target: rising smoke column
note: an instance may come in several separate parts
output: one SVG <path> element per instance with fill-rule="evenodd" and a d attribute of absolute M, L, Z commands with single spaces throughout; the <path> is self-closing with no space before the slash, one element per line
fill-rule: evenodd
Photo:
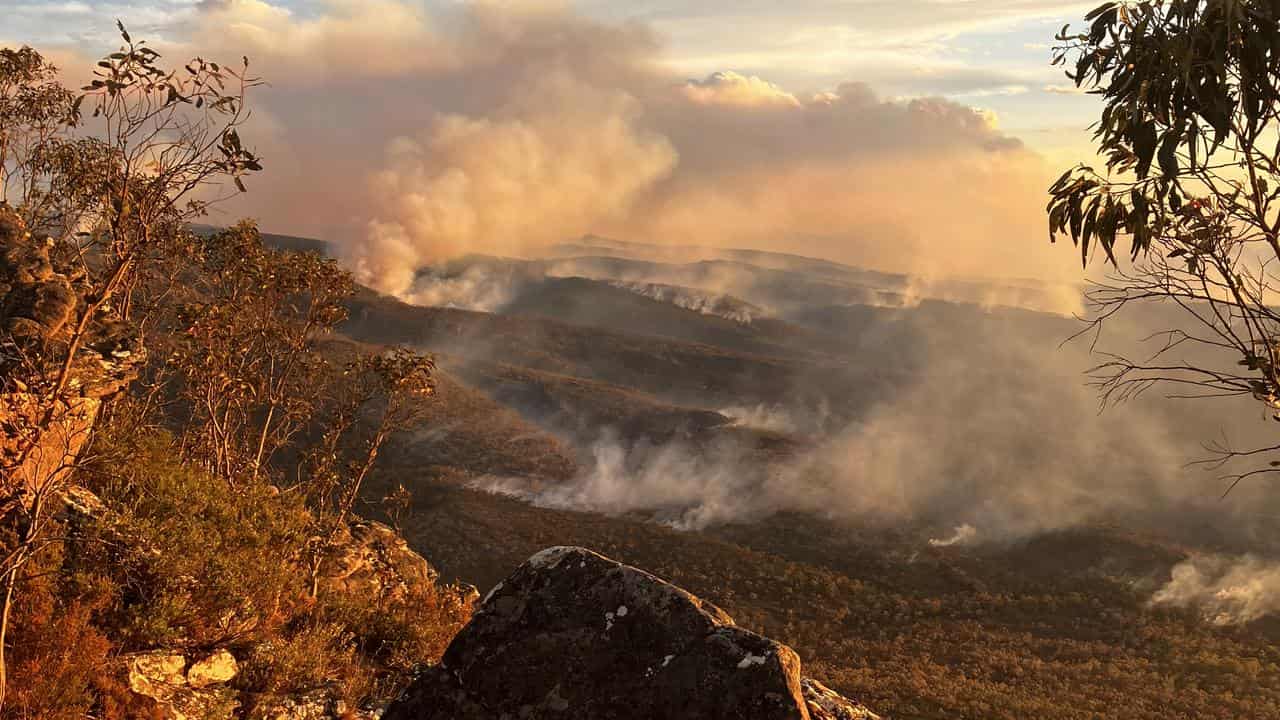
<path fill-rule="evenodd" d="M 235 212 L 257 216 L 265 228 L 332 239 L 364 281 L 395 294 L 408 291 L 417 268 L 468 253 L 520 256 L 540 244 L 595 232 L 644 241 L 793 250 L 802 236 L 808 252 L 844 261 L 937 277 L 961 273 L 1063 278 L 1074 273 L 1064 254 L 1043 242 L 1041 189 L 1052 174 L 1039 158 L 999 129 L 989 113 L 936 97 L 889 102 L 855 81 L 818 94 L 797 93 L 762 78 L 723 71 L 690 81 L 665 68 L 661 39 L 641 23 L 596 23 L 558 5 L 469 3 L 431 9 L 398 0 L 328 3 L 318 15 L 302 15 L 261 0 L 229 0 L 202 5 L 182 52 L 197 48 L 203 56 L 247 56 L 272 86 L 256 94 L 253 140 L 269 169 Z"/>

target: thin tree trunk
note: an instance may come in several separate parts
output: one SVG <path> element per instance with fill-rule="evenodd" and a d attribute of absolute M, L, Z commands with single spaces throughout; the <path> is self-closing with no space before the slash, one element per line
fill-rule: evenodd
<path fill-rule="evenodd" d="M 263 460 L 264 451 L 272 421 L 277 407 L 275 403 L 272 403 L 266 417 L 261 431 L 253 465 L 251 481 L 257 481 Z"/>
<path fill-rule="evenodd" d="M 18 543 L 5 574 L 3 604 L 0 608 L 0 711 L 3 710 L 7 689 L 7 641 L 15 590 L 20 569 L 31 556 L 31 548 L 38 531 L 42 509 L 42 494 L 37 492 L 32 503 L 30 523 L 19 534 Z"/>
<path fill-rule="evenodd" d="M 17 556 L 13 565 L 6 573 L 3 606 L 0 610 L 0 711 L 3 710 L 7 689 L 7 657 L 6 650 L 8 631 L 14 592 L 19 567 L 25 558 Z"/>

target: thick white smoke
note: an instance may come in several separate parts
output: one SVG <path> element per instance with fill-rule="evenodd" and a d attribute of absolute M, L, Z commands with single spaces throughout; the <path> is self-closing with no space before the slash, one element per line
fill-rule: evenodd
<path fill-rule="evenodd" d="M 487 312 L 498 311 L 511 302 L 523 286 L 522 280 L 511 273 L 501 273 L 480 265 L 468 266 L 458 273 L 428 269 L 406 279 L 407 289 L 399 293 L 402 299 L 416 305 L 454 308 Z"/>
<path fill-rule="evenodd" d="M 487 117 L 447 115 L 436 118 L 433 128 L 419 136 L 397 138 L 388 143 L 387 164 L 373 175 L 371 193 L 374 204 L 365 239 L 346 248 L 359 275 L 387 292 L 400 295 L 412 289 L 413 272 L 429 262 L 481 248 L 498 255 L 516 254 L 528 245 L 556 240 L 623 216 L 641 192 L 673 170 L 677 154 L 663 137 L 637 128 L 632 119 L 639 112 L 634 99 L 623 92 L 591 87 L 566 74 L 542 78 Z"/>
<path fill-rule="evenodd" d="M 1278 503 L 1258 484 L 1241 486 L 1224 500 L 1219 475 L 1186 465 L 1204 457 L 1203 439 L 1218 436 L 1235 418 L 1228 403 L 1171 404 L 1152 397 L 1099 412 L 1099 398 L 1082 373 L 1092 363 L 1086 342 L 1058 347 L 1073 325 L 1067 321 L 1012 311 L 993 313 L 938 305 L 906 311 L 881 311 L 883 320 L 860 331 L 868 343 L 853 355 L 871 367 L 895 367 L 910 379 L 889 389 L 851 421 L 840 422 L 820 403 L 808 406 L 752 403 L 721 410 L 739 426 L 818 438 L 816 447 L 772 465 L 761 461 L 750 442 L 704 448 L 630 446 L 611 438 L 596 442 L 595 463 L 580 479 L 555 487 L 524 489 L 538 503 L 608 512 L 653 512 L 673 516 L 683 528 L 751 520 L 777 512 L 799 512 L 866 525 L 932 529 L 939 544 L 1005 542 L 1090 523 L 1118 521 L 1151 529 L 1203 528 L 1256 546 L 1268 526 L 1261 514 Z M 936 528 L 961 528 L 949 537 L 936 533 Z M 805 380 L 821 387 L 831 379 L 820 376 Z M 507 480 L 504 489 L 522 487 L 521 481 Z M 1260 438 L 1236 437 L 1246 447 Z"/>
<path fill-rule="evenodd" d="M 591 447 L 591 459 L 585 472 L 572 482 L 533 487 L 524 479 L 484 477 L 470 483 L 473 489 L 516 497 L 540 507 L 581 510 L 611 514 L 643 513 L 656 521 L 681 530 L 695 530 L 721 523 L 751 519 L 768 510 L 754 491 L 761 480 L 759 468 L 750 468 L 736 446 L 694 450 L 676 443 L 655 446 L 644 443 L 627 445 L 608 432 Z"/>
<path fill-rule="evenodd" d="M 302 14 L 263 0 L 223 0 L 200 5 L 184 41 L 163 46 L 168 54 L 252 59 L 254 69 L 272 84 L 254 95 L 255 123 L 246 133 L 269 167 L 248 198 L 228 211 L 257 216 L 266 229 L 331 239 L 366 282 L 391 293 L 409 293 L 417 269 L 467 253 L 518 255 L 541 243 L 595 232 L 651 242 L 804 250 L 810 254 L 937 277 L 959 274 L 1066 278 L 1072 265 L 1044 242 L 1041 189 L 1054 173 L 996 125 L 988 113 L 938 98 L 890 102 L 852 81 L 819 95 L 801 96 L 764 79 L 726 71 L 691 81 L 665 69 L 661 39 L 640 22 L 614 24 L 587 20 L 562 4 L 477 2 L 425 7 L 405 0 L 330 1 L 317 13 Z"/>
<path fill-rule="evenodd" d="M 1268 614 L 1280 612 L 1280 563 L 1253 556 L 1228 557 L 1216 555 L 1203 555 L 1193 557 L 1173 568 L 1171 581 L 1153 595 L 1152 605 L 1197 609 L 1207 621 L 1217 625 L 1237 625 L 1252 622 Z"/>

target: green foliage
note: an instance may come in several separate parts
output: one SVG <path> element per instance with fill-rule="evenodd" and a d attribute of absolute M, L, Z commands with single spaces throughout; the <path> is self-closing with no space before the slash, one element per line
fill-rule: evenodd
<path fill-rule="evenodd" d="M 407 674 L 419 665 L 434 663 L 440 659 L 449 642 L 469 619 L 472 611 L 472 599 L 456 587 L 438 588 L 411 588 L 404 596 L 377 603 L 344 594 L 336 594 L 322 597 L 319 612 L 321 616 L 352 630 L 354 643 L 363 655 L 375 661 L 386 670 Z"/>
<path fill-rule="evenodd" d="M 1054 61 L 1069 68 L 1067 76 L 1103 101 L 1093 138 L 1107 165 L 1103 173 L 1085 165 L 1066 172 L 1051 186 L 1048 210 L 1050 236 L 1066 235 L 1079 247 L 1084 264 L 1099 247 L 1115 272 L 1088 293 L 1095 330 L 1131 302 L 1176 302 L 1186 321 L 1152 334 L 1163 344 L 1142 361 L 1115 355 L 1093 371 L 1106 400 L 1125 400 L 1158 385 L 1174 385 L 1174 397 L 1252 396 L 1280 421 L 1280 318 L 1275 302 L 1277 287 L 1272 265 L 1280 256 L 1280 30 L 1280 5 L 1270 0 L 1145 0 L 1105 3 L 1087 15 L 1088 30 L 1073 35 L 1064 27 Z M 1278 450 L 1280 446 L 1242 450 L 1214 440 L 1207 463 L 1216 467 Z M 1277 462 L 1229 476 L 1236 481 L 1280 469 Z M 1130 263 L 1117 263 L 1115 248 L 1128 238 Z"/>
<path fill-rule="evenodd" d="M 471 601 L 456 588 L 409 585 L 402 594 L 378 597 L 329 591 L 313 599 L 307 569 L 318 518 L 304 505 L 301 493 L 281 492 L 265 482 L 229 483 L 176 458 L 170 435 L 157 431 L 120 437 L 108 425 L 96 437 L 93 462 L 86 467 L 84 480 L 99 493 L 105 508 L 99 516 L 77 522 L 71 554 L 54 567 L 79 597 L 93 592 L 104 599 L 93 612 L 94 626 L 115 653 L 157 648 L 205 651 L 226 646 L 237 649 L 245 664 L 235 687 L 251 694 L 304 693 L 323 688 L 338 691 L 349 703 L 388 697 L 400 688 L 416 664 L 438 660 L 448 642 L 470 616 Z"/>
<path fill-rule="evenodd" d="M 254 647 L 248 658 L 242 675 L 237 681 L 239 686 L 252 692 L 276 694 L 302 693 L 324 687 L 340 687 L 344 698 L 358 697 L 370 687 L 367 678 L 368 670 L 359 666 L 352 630 L 339 623 L 307 620 L 290 632 Z"/>
<path fill-rule="evenodd" d="M 109 341 L 141 336 L 146 352 L 145 382 L 106 403 L 77 470 L 60 484 L 46 483 L 35 502 L 18 488 L 0 500 L 0 579 L 18 601 L 3 608 L 20 622 L 13 692 L 5 704 L 5 675 L 0 671 L 0 718 L 141 717 L 129 690 L 118 683 L 118 653 L 157 648 L 195 653 L 228 647 L 246 664 L 238 688 L 249 693 L 300 692 L 335 686 L 349 702 L 385 698 L 406 680 L 411 664 L 436 658 L 471 610 L 455 589 L 412 586 L 396 597 L 350 597 L 317 591 L 320 566 L 343 531 L 382 443 L 423 418 L 422 407 L 435 390 L 432 359 L 400 349 L 351 358 L 344 375 L 316 346 L 347 315 L 344 303 L 355 287 L 350 275 L 320 255 L 269 250 L 250 222 L 208 235 L 187 226 L 222 196 L 210 186 L 229 178 L 243 192 L 243 176 L 263 169 L 238 132 L 247 115 L 246 93 L 259 82 L 246 71 L 198 58 L 176 70 L 162 66 L 160 54 L 119 27 L 124 46 L 101 61 L 80 97 L 58 84 L 58 73 L 33 49 L 0 50 L 0 200 L 11 201 L 34 235 L 70 260 L 56 268 L 84 299 L 66 321 L 66 346 L 40 349 L 39 367 L 52 369 L 42 382 L 51 403 L 82 379 L 71 371 L 137 355 Z M 96 492 L 88 507 L 62 512 L 66 491 L 85 501 Z"/>
<path fill-rule="evenodd" d="M 99 450 L 114 460 L 109 467 L 94 467 L 85 480 L 97 489 L 112 514 L 111 520 L 92 526 L 96 536 L 85 543 L 76 563 L 83 573 L 105 573 L 118 589 L 118 603 L 113 612 L 118 641 L 126 648 L 177 647 L 207 648 L 244 642 L 272 634 L 298 610 L 303 587 L 295 569 L 311 518 L 297 497 L 280 493 L 265 483 L 238 489 L 198 468 L 177 462 L 170 438 L 159 432 L 137 438 L 99 438 Z M 127 447 L 110 447 L 111 442 L 128 443 Z"/>
<path fill-rule="evenodd" d="M 1154 239 L 1177 225 L 1191 198 L 1208 193 L 1226 200 L 1224 211 L 1246 222 L 1264 221 L 1280 187 L 1257 173 L 1275 174 L 1277 150 L 1265 141 L 1276 128 L 1280 87 L 1280 7 L 1268 0 L 1145 0 L 1141 2 L 1106 2 L 1087 16 L 1088 30 L 1075 34 L 1062 30 L 1053 62 L 1069 66 L 1068 77 L 1102 99 L 1104 106 L 1093 135 L 1111 173 L 1131 174 L 1131 180 L 1119 183 L 1085 166 L 1064 174 L 1051 188 L 1050 232 L 1070 235 L 1086 262 L 1091 248 L 1098 245 L 1113 263 L 1116 240 L 1127 235 L 1133 256 L 1148 252 Z M 1233 184 L 1229 169 L 1248 170 L 1248 179 Z M 1194 258 L 1197 243 L 1189 243 L 1184 251 Z"/>
<path fill-rule="evenodd" d="M 341 697 L 353 705 L 372 698 L 393 698 L 418 666 L 438 662 L 450 640 L 469 619 L 472 611 L 471 599 L 455 588 L 412 588 L 404 597 L 376 599 L 346 594 L 325 594 L 315 605 L 276 635 L 252 648 L 236 686 L 253 694 L 301 694 L 321 688 L 336 689 Z"/>
<path fill-rule="evenodd" d="M 207 236 L 184 233 L 166 249 L 162 264 L 169 272 L 158 271 L 153 283 L 141 293 L 156 331 L 151 343 L 163 351 L 155 365 L 157 377 L 172 383 L 172 392 L 184 400 L 183 437 L 186 457 L 209 468 L 230 481 L 246 466 L 254 478 L 320 411 L 332 374 L 326 358 L 313 351 L 313 344 L 347 316 L 342 301 L 352 293 L 353 279 L 332 260 L 309 253 L 292 253 L 266 248 L 256 227 L 247 222 Z"/>
<path fill-rule="evenodd" d="M 307 452 L 304 462 L 308 479 L 306 491 L 313 507 L 323 516 L 331 516 L 337 524 L 343 523 L 359 498 L 360 491 L 383 445 L 393 433 L 411 429 L 424 419 L 436 390 L 435 365 L 433 358 L 401 348 L 395 348 L 387 352 L 362 354 L 347 363 L 340 377 L 336 379 L 324 406 L 325 423 L 319 441 Z"/>

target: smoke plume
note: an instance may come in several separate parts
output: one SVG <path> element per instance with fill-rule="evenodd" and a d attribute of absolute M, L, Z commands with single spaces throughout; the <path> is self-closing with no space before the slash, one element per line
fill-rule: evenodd
<path fill-rule="evenodd" d="M 929 540 L 929 545 L 933 547 L 950 547 L 965 544 L 972 541 L 978 536 L 978 530 L 971 525 L 964 524 L 955 528 L 955 531 L 949 536 L 945 538 L 935 538 Z"/>
<path fill-rule="evenodd" d="M 535 503 L 608 512 L 656 512 L 687 528 L 751 520 L 777 512 L 800 512 L 872 527 L 919 527 L 939 544 L 1013 541 L 1050 531 L 1109 521 L 1160 532 L 1185 541 L 1225 543 L 1276 551 L 1271 514 L 1280 502 L 1259 484 L 1243 484 L 1224 500 L 1221 475 L 1187 465 L 1204 457 L 1203 442 L 1230 428 L 1241 447 L 1266 439 L 1268 426 L 1241 422 L 1231 402 L 1171 403 L 1153 395 L 1100 412 L 1096 389 L 1086 384 L 1084 372 L 1093 362 L 1086 342 L 1059 346 L 1076 324 L 1040 314 L 928 303 L 910 310 L 878 310 L 848 335 L 863 341 L 849 352 L 866 367 L 902 370 L 898 379 L 882 379 L 865 405 L 746 403 L 720 411 L 740 426 L 812 438 L 813 449 L 768 466 L 744 443 L 725 442 L 713 448 L 633 446 L 614 438 L 586 440 L 594 460 L 580 479 L 557 487 L 532 488 L 516 479 L 497 484 L 507 491 L 520 488 Z M 806 393 L 819 393 L 835 378 L 821 373 L 799 381 Z M 1117 336 L 1141 336 L 1136 328 L 1116 329 Z M 950 538 L 937 531 L 959 528 Z"/>
<path fill-rule="evenodd" d="M 690 81 L 665 69 L 661 38 L 643 24 L 594 22 L 559 4 L 476 2 L 428 8 L 404 0 L 330 1 L 317 14 L 302 14 L 263 0 L 203 2 L 184 40 L 162 47 L 169 56 L 251 57 L 254 69 L 271 83 L 252 98 L 258 114 L 247 133 L 269 168 L 243 202 L 225 209 L 258 217 L 265 228 L 331 240 L 364 281 L 393 294 L 408 294 L 418 268 L 469 253 L 521 256 L 543 243 L 595 232 L 658 243 L 783 249 L 938 278 L 967 274 L 1066 279 L 1072 266 L 1043 242 L 1041 189 L 1052 174 L 1040 159 L 998 128 L 991 114 L 942 99 L 884 100 L 856 81 L 810 95 L 728 70 Z"/>
<path fill-rule="evenodd" d="M 643 442 L 628 444 L 607 431 L 591 448 L 588 469 L 575 481 L 534 488 L 524 479 L 487 477 L 478 479 L 470 485 L 474 489 L 519 498 L 540 507 L 581 510 L 610 514 L 642 513 L 655 521 L 683 530 L 695 530 L 727 522 L 751 520 L 769 511 L 757 491 L 763 479 L 760 468 L 750 466 L 740 448 L 731 443 L 696 450 L 677 443 L 654 445 Z"/>
<path fill-rule="evenodd" d="M 1238 625 L 1251 622 L 1271 613 L 1280 612 L 1280 564 L 1253 556 L 1229 557 L 1214 555 L 1203 555 L 1191 558 L 1173 568 L 1171 581 L 1156 592 L 1152 599 L 1152 605 L 1197 609 L 1207 621 L 1217 625 Z"/>

